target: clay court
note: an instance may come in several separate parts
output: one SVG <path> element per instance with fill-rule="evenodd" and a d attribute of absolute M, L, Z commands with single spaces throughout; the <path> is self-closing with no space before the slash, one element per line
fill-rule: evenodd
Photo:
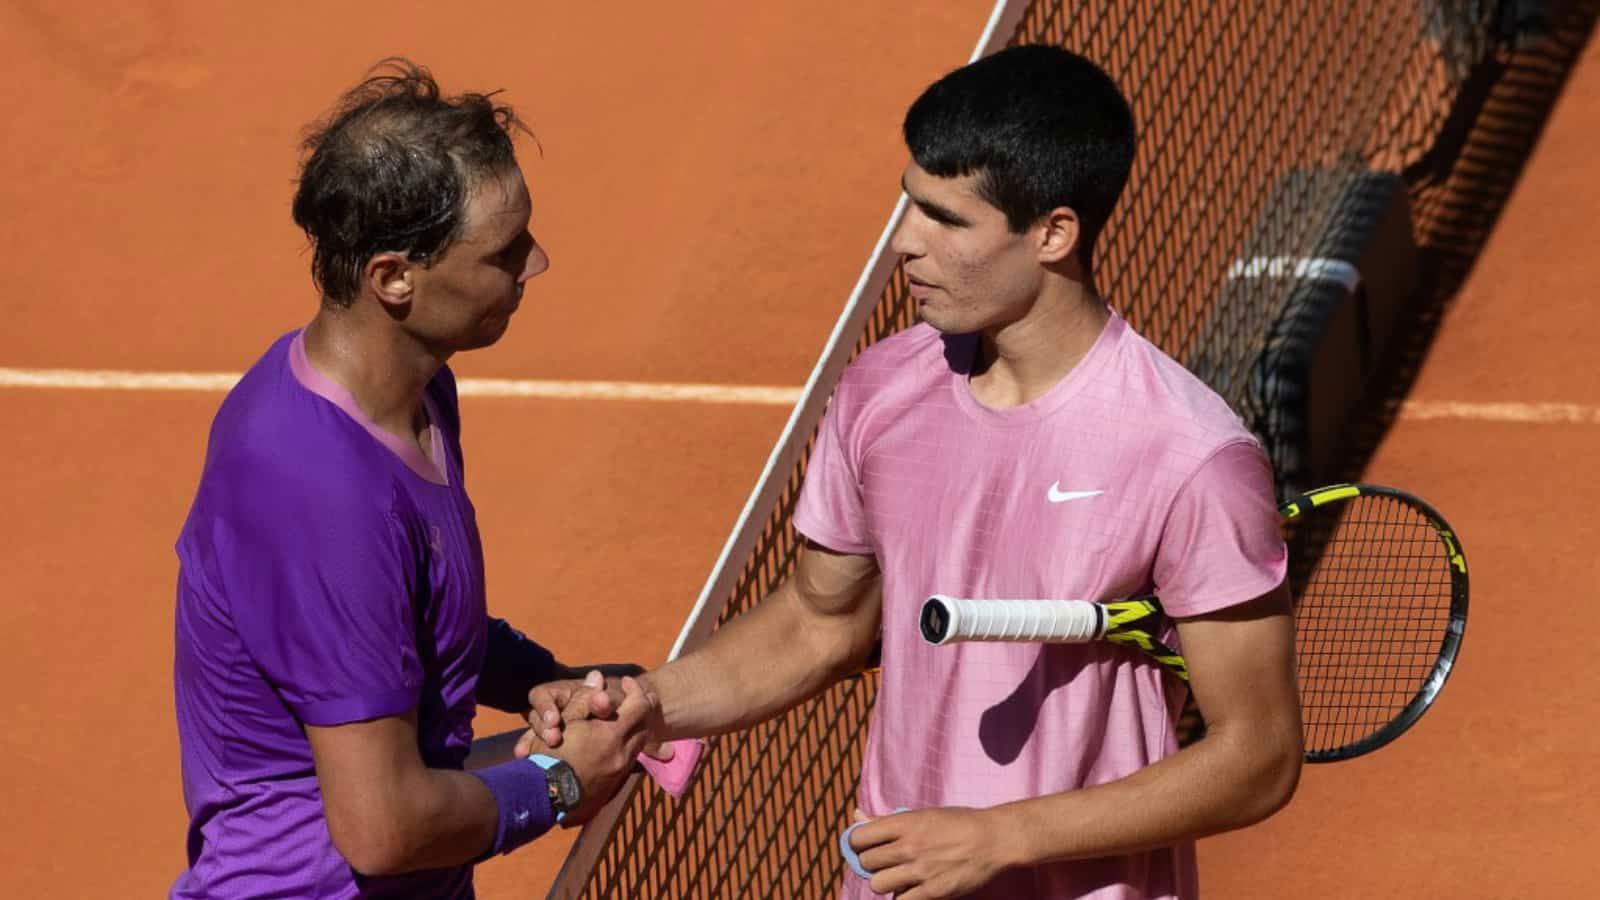
<path fill-rule="evenodd" d="M 102 4 L 17 0 L 0 6 L 0 45 L 14 93 L 2 139 L 7 342 L 0 354 L 0 405 L 20 454 L 7 469 L 6 600 L 6 817 L 0 824 L 0 893 L 16 897 L 160 897 L 184 865 L 184 814 L 171 686 L 174 541 L 193 492 L 220 388 L 195 376 L 236 373 L 315 310 L 305 245 L 288 212 L 301 129 L 380 57 L 403 53 L 431 67 L 449 90 L 501 88 L 539 136 L 520 150 L 534 200 L 534 231 L 552 257 L 500 345 L 452 362 L 458 376 L 537 386 L 532 395 L 463 397 L 463 437 L 489 570 L 490 606 L 571 661 L 664 660 L 897 197 L 902 109 L 927 82 L 967 59 L 991 7 L 989 0 L 874 3 L 456 4 L 448 16 L 417 2 L 366 9 L 293 2 L 228 10 L 183 0 Z M 1528 66 L 1556 100 L 1492 166 L 1498 182 L 1420 353 L 1403 403 L 1375 434 L 1360 477 L 1413 490 L 1450 516 L 1471 558 L 1474 601 L 1460 664 L 1435 708 L 1398 743 L 1357 761 L 1308 769 L 1292 806 L 1261 826 L 1200 844 L 1208 897 L 1546 897 L 1589 891 L 1600 741 L 1589 723 L 1600 693 L 1584 662 L 1600 631 L 1581 615 L 1600 573 L 1580 516 L 1599 504 L 1600 324 L 1589 312 L 1600 209 L 1600 55 L 1591 3 L 1577 6 L 1553 51 Z M 482 898 L 543 897 L 573 837 L 557 833 L 478 870 Z M 517 719 L 485 711 L 480 733 L 513 727 Z M 689 398 L 650 386 L 709 385 Z"/>

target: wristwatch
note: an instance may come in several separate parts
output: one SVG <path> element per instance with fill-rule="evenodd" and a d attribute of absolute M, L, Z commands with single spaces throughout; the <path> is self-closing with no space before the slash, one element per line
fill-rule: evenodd
<path fill-rule="evenodd" d="M 566 814 L 577 807 L 581 801 L 582 791 L 580 781 L 574 769 L 567 763 L 557 758 L 542 754 L 531 754 L 527 759 L 544 770 L 550 799 L 557 823 L 562 822 Z"/>

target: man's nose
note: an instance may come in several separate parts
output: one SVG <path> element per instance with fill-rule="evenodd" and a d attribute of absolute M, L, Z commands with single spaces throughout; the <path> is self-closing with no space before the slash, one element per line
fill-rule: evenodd
<path fill-rule="evenodd" d="M 910 234 L 909 222 L 904 217 L 891 235 L 889 247 L 892 252 L 902 257 L 916 255 L 913 250 L 914 243 Z"/>
<path fill-rule="evenodd" d="M 550 262 L 548 254 L 541 245 L 535 242 L 530 250 L 521 275 L 518 280 L 524 282 L 544 272 L 549 268 Z"/>

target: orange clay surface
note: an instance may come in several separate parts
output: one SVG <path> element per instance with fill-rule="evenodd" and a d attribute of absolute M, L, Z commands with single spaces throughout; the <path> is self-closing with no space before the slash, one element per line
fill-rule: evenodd
<path fill-rule="evenodd" d="M 12 90 L 0 139 L 0 237 L 7 279 L 0 367 L 236 372 L 314 311 L 303 240 L 288 219 L 298 133 L 376 58 L 400 52 L 432 66 L 449 90 L 502 88 L 540 136 L 521 153 L 535 200 L 535 230 L 553 257 L 500 346 L 455 361 L 462 376 L 800 385 L 895 200 L 902 108 L 926 82 L 967 57 L 987 15 L 988 1 L 626 4 L 481 2 L 349 5 L 14 0 L 0 5 L 0 55 Z M 1580 523 L 1600 502 L 1593 464 L 1600 425 L 1505 425 L 1456 420 L 1397 424 L 1367 474 L 1417 491 L 1451 516 L 1471 553 L 1476 594 L 1461 666 L 1437 707 L 1405 740 L 1366 760 L 1308 771 L 1294 805 L 1261 827 L 1201 844 L 1209 897 L 1551 896 L 1583 892 L 1596 832 L 1593 717 L 1600 695 L 1585 665 L 1596 631 L 1588 605 L 1600 570 Z M 174 539 L 192 494 L 217 394 L 0 388 L 10 438 L 0 559 L 4 572 L 4 817 L 0 819 L 0 896 L 149 897 L 162 895 L 183 865 L 184 823 L 170 685 Z M 492 607 L 572 660 L 663 660 L 788 412 L 782 407 L 643 402 L 466 398 L 464 435 L 489 568 Z M 1600 403 L 1600 327 L 1589 312 L 1600 183 L 1587 153 L 1600 129 L 1600 58 L 1589 48 L 1482 258 L 1445 323 L 1413 396 L 1423 400 Z M 478 870 L 483 898 L 542 897 L 572 837 L 558 833 Z M 515 719 L 487 712 L 481 732 L 510 728 Z"/>

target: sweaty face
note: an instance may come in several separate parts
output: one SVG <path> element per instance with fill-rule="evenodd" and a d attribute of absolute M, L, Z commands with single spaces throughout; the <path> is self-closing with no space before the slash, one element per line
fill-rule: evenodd
<path fill-rule="evenodd" d="M 526 281 L 548 269 L 549 259 L 530 233 L 531 198 L 520 172 L 515 170 L 481 179 L 468 194 L 461 234 L 430 267 L 413 267 L 414 297 L 407 325 L 430 344 L 446 351 L 468 350 L 491 345 L 503 335 L 519 305 Z"/>
<path fill-rule="evenodd" d="M 929 174 L 914 162 L 907 166 L 901 185 L 912 202 L 891 240 L 891 249 L 901 256 L 921 318 L 940 331 L 948 334 L 970 333 L 1003 326 L 1024 316 L 1041 289 L 1043 273 L 1030 230 L 1018 235 L 1010 231 L 1004 213 L 977 194 L 978 175 L 942 177 Z"/>

